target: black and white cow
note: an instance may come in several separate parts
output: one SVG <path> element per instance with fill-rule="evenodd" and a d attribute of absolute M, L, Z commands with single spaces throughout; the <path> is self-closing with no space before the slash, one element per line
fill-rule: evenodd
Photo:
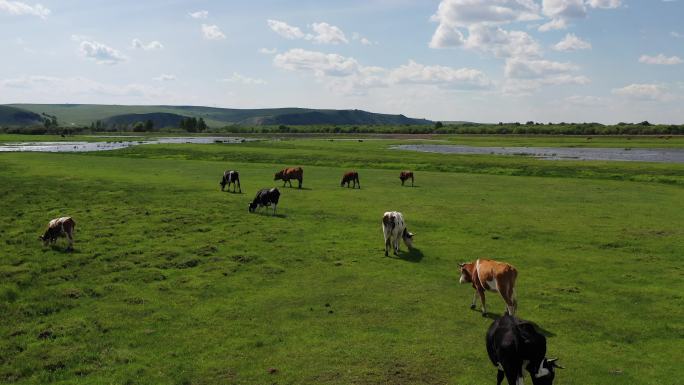
<path fill-rule="evenodd" d="M 410 250 L 413 246 L 412 242 L 414 234 L 411 233 L 407 230 L 402 213 L 394 211 L 390 212 L 385 212 L 383 216 L 382 223 L 383 232 L 385 243 L 385 256 L 388 256 L 388 252 L 391 245 L 395 255 L 398 255 L 400 239 L 403 239 L 404 242 Z"/>
<path fill-rule="evenodd" d="M 500 385 L 505 377 L 510 385 L 523 385 L 523 371 L 527 370 L 530 374 L 534 385 L 552 385 L 555 376 L 554 368 L 563 368 L 556 363 L 556 359 L 546 359 L 546 338 L 536 330 L 532 323 L 514 317 L 509 314 L 505 314 L 493 322 L 487 333 L 486 340 L 486 347 L 491 362 L 498 367 L 497 380 L 497 385 Z"/>
<path fill-rule="evenodd" d="M 221 185 L 221 191 L 224 191 L 225 186 L 228 185 L 228 189 L 230 189 L 230 185 L 233 184 L 233 192 L 235 192 L 236 186 L 241 194 L 241 189 L 239 175 L 238 171 L 230 170 L 226 170 L 223 175 L 222 179 L 219 184 Z"/>
<path fill-rule="evenodd" d="M 275 215 L 278 202 L 279 202 L 280 193 L 277 188 L 273 188 L 269 189 L 265 188 L 258 191 L 253 201 L 249 205 L 249 212 L 255 212 L 257 208 L 262 207 L 269 207 L 273 204 L 273 215 Z"/>

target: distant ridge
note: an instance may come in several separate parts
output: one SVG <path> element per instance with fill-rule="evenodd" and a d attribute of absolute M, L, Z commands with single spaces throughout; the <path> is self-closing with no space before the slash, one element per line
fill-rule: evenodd
<path fill-rule="evenodd" d="M 0 105 L 0 125 L 5 126 L 17 126 L 40 125 L 43 123 L 43 117 L 37 113 L 14 107 L 2 105 Z"/>
<path fill-rule="evenodd" d="M 402 115 L 382 114 L 359 110 L 312 109 L 300 108 L 235 109 L 199 106 L 170 106 L 166 105 L 152 106 L 80 104 L 12 104 L 0 107 L 19 109 L 37 116 L 44 114 L 56 116 L 61 126 L 88 126 L 97 121 L 108 124 L 134 124 L 139 121 L 152 120 L 156 128 L 169 127 L 177 127 L 180 120 L 185 117 L 203 118 L 210 127 L 222 127 L 232 125 L 372 125 L 428 125 L 434 123 L 428 120 L 411 118 Z"/>

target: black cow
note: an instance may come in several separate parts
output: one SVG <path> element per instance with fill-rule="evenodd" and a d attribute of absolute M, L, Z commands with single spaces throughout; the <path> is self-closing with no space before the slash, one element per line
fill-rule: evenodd
<path fill-rule="evenodd" d="M 219 184 L 221 185 L 221 191 L 224 191 L 226 184 L 230 190 L 230 185 L 233 184 L 233 192 L 235 192 L 236 186 L 241 194 L 241 189 L 238 171 L 230 170 L 226 170 L 223 175 L 222 179 Z"/>
<path fill-rule="evenodd" d="M 257 208 L 262 207 L 269 207 L 273 204 L 273 215 L 275 215 L 278 202 L 279 202 L 280 193 L 277 188 L 273 188 L 269 189 L 265 188 L 258 191 L 253 201 L 249 205 L 249 212 L 254 212 Z"/>
<path fill-rule="evenodd" d="M 546 338 L 536 330 L 533 324 L 527 321 L 521 320 L 510 315 L 506 314 L 494 321 L 487 332 L 486 343 L 487 352 L 492 363 L 498 367 L 497 380 L 497 385 L 500 385 L 505 377 L 510 385 L 523 385 L 523 370 L 526 369 L 530 373 L 533 385 L 552 385 L 555 376 L 554 368 L 563 368 L 554 361 L 558 359 L 546 359 Z"/>

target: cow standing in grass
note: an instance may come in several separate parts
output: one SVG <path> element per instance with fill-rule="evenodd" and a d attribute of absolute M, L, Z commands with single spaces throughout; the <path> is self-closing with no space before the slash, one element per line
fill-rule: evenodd
<path fill-rule="evenodd" d="M 49 223 L 43 235 L 38 238 L 42 240 L 44 245 L 53 244 L 55 243 L 58 237 L 67 237 L 68 241 L 68 245 L 67 250 L 73 250 L 73 235 L 75 228 L 75 221 L 70 217 L 59 217 L 61 218 L 52 219 Z"/>
<path fill-rule="evenodd" d="M 298 188 L 302 189 L 303 177 L 303 170 L 300 166 L 295 168 L 287 168 L 280 171 L 275 174 L 274 180 L 283 180 L 283 187 L 285 187 L 286 183 L 289 183 L 290 187 L 292 187 L 291 180 L 293 179 L 298 180 L 299 184 L 298 183 Z"/>
<path fill-rule="evenodd" d="M 514 315 L 517 307 L 517 302 L 515 294 L 515 284 L 517 276 L 517 270 L 511 265 L 506 263 L 485 259 L 479 259 L 474 262 L 459 264 L 460 268 L 460 283 L 471 283 L 475 291 L 471 305 L 471 309 L 475 309 L 478 294 L 482 304 L 482 315 L 486 317 L 485 291 L 488 290 L 500 293 L 506 304 L 505 312 L 510 315 Z"/>
<path fill-rule="evenodd" d="M 357 172 L 355 171 L 349 171 L 344 174 L 341 181 L 341 186 L 342 188 L 346 184 L 348 188 L 350 187 L 353 182 L 353 188 L 357 188 L 356 187 L 358 183 L 358 187 L 360 190 L 360 185 L 359 176 Z"/>
<path fill-rule="evenodd" d="M 221 185 L 221 191 L 224 191 L 225 186 L 228 185 L 228 189 L 230 190 L 230 185 L 233 184 L 233 192 L 238 188 L 241 194 L 241 189 L 239 175 L 239 171 L 228 170 L 224 172 L 222 179 L 219 184 Z"/>
<path fill-rule="evenodd" d="M 564 368 L 556 363 L 557 359 L 546 359 L 546 353 L 547 349 L 545 336 L 537 331 L 534 325 L 530 322 L 518 319 L 508 314 L 504 315 L 492 323 L 486 335 L 486 348 L 492 364 L 498 368 L 497 377 L 497 385 L 500 385 L 505 377 L 510 385 L 522 385 L 525 369 L 530 373 L 533 385 L 552 385 L 555 377 L 554 368 Z"/>
<path fill-rule="evenodd" d="M 276 209 L 279 201 L 280 193 L 277 188 L 265 188 L 258 191 L 253 201 L 249 205 L 249 212 L 254 212 L 260 207 L 269 207 L 273 204 L 273 215 L 276 216 Z"/>
<path fill-rule="evenodd" d="M 390 246 L 392 247 L 394 255 L 398 255 L 400 239 L 403 239 L 404 242 L 410 250 L 413 246 L 412 241 L 414 235 L 407 230 L 402 213 L 394 211 L 390 212 L 385 212 L 383 216 L 382 223 L 383 232 L 385 243 L 385 256 L 388 256 Z"/>
<path fill-rule="evenodd" d="M 401 171 L 399 177 L 402 183 L 402 186 L 404 186 L 405 181 L 409 179 L 411 179 L 411 185 L 413 188 L 414 184 L 414 175 L 412 171 Z"/>

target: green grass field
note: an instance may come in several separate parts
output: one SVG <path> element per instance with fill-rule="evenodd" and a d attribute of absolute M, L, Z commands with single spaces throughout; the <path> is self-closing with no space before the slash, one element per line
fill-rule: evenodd
<path fill-rule="evenodd" d="M 566 369 L 558 372 L 556 384 L 676 384 L 684 382 L 684 266 L 684 165 L 617 162 L 554 162 L 516 157 L 437 155 L 387 150 L 392 141 L 281 140 L 228 145 L 154 145 L 93 154 L 0 153 L 0 316 L 0 384 L 494 384 L 497 372 L 487 358 L 483 337 L 492 320 L 469 309 L 473 288 L 458 284 L 458 263 L 485 256 L 513 263 L 518 269 L 519 316 L 536 322 L 548 336 L 548 356 L 558 357 Z M 384 257 L 380 217 L 389 209 L 403 212 L 418 249 L 399 258 Z M 50 218 L 71 214 L 77 222 L 75 251 L 67 254 L 62 247 L 44 248 L 37 239 Z M 277 216 L 248 213 L 247 206 L 258 188 L 278 186 L 282 194 Z M 279 168 L 298 165 L 305 167 L 304 190 L 285 188 L 271 179 Z M 224 169 L 239 169 L 244 194 L 221 193 L 217 184 Z M 342 171 L 354 167 L 360 172 L 361 191 L 338 187 Z M 416 169 L 416 187 L 400 187 L 399 169 Z M 494 293 L 487 293 L 489 311 L 500 315 L 505 305 Z M 616 147 L 630 147 L 626 139 L 611 139 Z"/>

